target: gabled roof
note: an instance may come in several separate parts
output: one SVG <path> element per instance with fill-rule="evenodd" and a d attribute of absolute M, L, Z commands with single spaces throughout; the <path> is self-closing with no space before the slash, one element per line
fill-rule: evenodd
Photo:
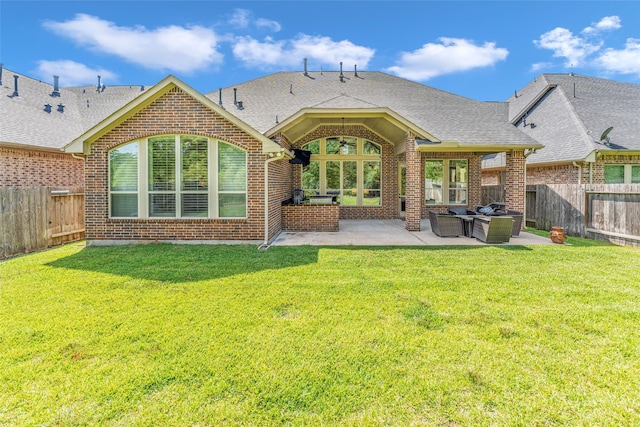
<path fill-rule="evenodd" d="M 85 132 L 75 138 L 63 148 L 66 152 L 89 153 L 91 144 L 129 118 L 176 87 L 183 91 L 230 122 L 263 143 L 263 153 L 284 151 L 281 146 L 258 132 L 239 119 L 208 99 L 173 75 L 170 75 L 111 114 Z"/>
<path fill-rule="evenodd" d="M 595 151 L 608 152 L 621 152 L 640 151 L 640 122 L 637 117 L 640 107 L 640 85 L 574 74 L 543 74 L 509 98 L 509 120 L 524 132 L 544 145 L 546 147 L 529 158 L 527 163 L 556 163 L 592 159 Z M 603 131 L 612 126 L 613 130 L 609 133 L 610 145 L 600 141 Z M 536 127 L 524 126 L 523 118 Z"/>
<path fill-rule="evenodd" d="M 517 130 L 505 120 L 505 108 L 496 107 L 496 103 L 483 103 L 380 72 L 358 72 L 358 76 L 345 72 L 341 80 L 339 72 L 309 72 L 307 76 L 300 72 L 281 72 L 206 94 L 213 101 L 219 104 L 221 95 L 223 107 L 265 135 L 270 136 L 282 128 L 279 124 L 306 111 L 333 109 L 337 112 L 343 110 L 352 112 L 357 109 L 384 110 L 392 112 L 414 128 L 406 128 L 412 131 L 420 138 L 433 138 L 444 143 L 452 143 L 470 148 L 487 146 L 508 145 L 512 147 L 541 147 L 538 143 Z M 243 109 L 239 109 L 234 103 L 234 88 L 237 101 L 241 101 Z"/>
<path fill-rule="evenodd" d="M 141 86 L 109 86 L 99 91 L 93 86 L 59 88 L 60 96 L 52 96 L 54 89 L 53 85 L 29 77 L 4 68 L 0 90 L 0 145 L 13 146 L 58 151 L 76 137 L 144 91 Z M 14 97 L 14 75 L 18 77 L 18 97 Z M 51 105 L 51 112 L 45 112 L 45 104 Z M 58 104 L 63 104 L 63 112 L 58 111 Z"/>

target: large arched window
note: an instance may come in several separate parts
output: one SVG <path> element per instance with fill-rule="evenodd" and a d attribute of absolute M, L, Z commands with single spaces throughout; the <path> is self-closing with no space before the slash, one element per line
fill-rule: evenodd
<path fill-rule="evenodd" d="M 136 217 L 140 218 L 161 217 L 186 218 L 192 217 L 207 218 L 229 218 L 246 217 L 247 161 L 245 151 L 231 144 L 199 136 L 183 135 L 164 135 L 131 142 L 109 151 L 109 201 L 110 217 Z"/>
<path fill-rule="evenodd" d="M 359 138 L 348 137 L 340 138 L 333 137 L 315 140 L 305 144 L 302 148 L 312 152 L 310 165 L 304 167 L 302 173 L 302 186 L 306 195 L 332 195 L 342 206 L 381 206 L 381 147 L 373 142 Z"/>

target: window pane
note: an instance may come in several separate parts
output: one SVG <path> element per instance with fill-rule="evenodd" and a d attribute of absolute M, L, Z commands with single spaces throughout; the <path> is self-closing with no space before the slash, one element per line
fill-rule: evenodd
<path fill-rule="evenodd" d="M 340 154 L 340 142 L 338 138 L 327 138 L 326 141 L 326 154 L 330 155 L 333 154 Z"/>
<path fill-rule="evenodd" d="M 149 139 L 149 191 L 175 191 L 176 187 L 175 162 L 175 136 L 164 136 Z"/>
<path fill-rule="evenodd" d="M 175 194 L 159 193 L 161 194 L 156 193 L 154 194 L 149 194 L 149 217 L 176 217 L 176 203 Z"/>
<path fill-rule="evenodd" d="M 327 190 L 340 190 L 340 162 L 334 161 L 327 161 L 326 164 L 326 186 L 325 186 Z"/>
<path fill-rule="evenodd" d="M 380 189 L 380 162 L 376 161 L 363 161 L 364 188 L 369 189 Z"/>
<path fill-rule="evenodd" d="M 624 183 L 624 165 L 605 165 L 604 169 L 605 173 L 605 183 L 610 184 Z"/>
<path fill-rule="evenodd" d="M 449 204 L 462 204 L 466 205 L 467 193 L 467 179 L 468 173 L 467 164 L 467 160 L 449 160 Z"/>
<path fill-rule="evenodd" d="M 138 143 L 134 142 L 110 151 L 109 155 L 110 163 L 110 187 L 111 191 L 137 191 L 138 187 Z"/>
<path fill-rule="evenodd" d="M 357 175 L 357 162 L 353 161 L 343 161 L 343 196 L 341 202 L 344 205 L 357 205 L 357 186 L 358 182 Z"/>
<path fill-rule="evenodd" d="M 206 191 L 208 187 L 208 142 L 207 138 L 190 136 L 181 136 L 181 161 L 182 165 L 181 170 L 181 186 L 182 190 L 195 191 Z"/>
<path fill-rule="evenodd" d="M 314 141 L 310 142 L 302 147 L 303 151 L 304 150 L 310 151 L 313 154 L 320 154 L 320 143 L 319 139 Z"/>
<path fill-rule="evenodd" d="M 208 217 L 208 194 L 186 194 L 182 194 L 182 210 L 181 215 L 184 217 Z"/>
<path fill-rule="evenodd" d="M 442 189 L 443 183 L 443 160 L 427 160 L 425 163 L 425 198 L 427 204 L 443 204 L 443 199 Z"/>
<path fill-rule="evenodd" d="M 244 150 L 232 145 L 220 142 L 218 148 L 218 159 L 219 163 L 218 180 L 218 189 L 221 191 L 242 191 L 246 190 L 246 154 Z"/>
<path fill-rule="evenodd" d="M 640 166 L 632 165 L 631 170 L 631 183 L 640 183 Z"/>
<path fill-rule="evenodd" d="M 381 195 L 380 188 L 381 188 L 380 177 L 381 163 L 378 161 L 364 161 L 363 166 L 364 191 L 363 198 L 363 204 L 367 206 L 379 205 L 381 204 L 380 193 Z"/>
<path fill-rule="evenodd" d="M 246 194 L 219 194 L 219 217 L 246 217 Z"/>
<path fill-rule="evenodd" d="M 138 198 L 137 194 L 111 193 L 111 217 L 138 217 Z"/>
<path fill-rule="evenodd" d="M 369 141 L 364 141 L 363 148 L 364 154 L 376 154 L 380 155 L 381 151 L 379 146 Z"/>
<path fill-rule="evenodd" d="M 309 165 L 302 167 L 302 189 L 305 191 L 306 195 L 315 195 L 320 187 L 320 161 L 311 161 Z"/>
<path fill-rule="evenodd" d="M 357 155 L 357 139 L 350 137 L 345 137 L 340 139 L 340 153 L 338 154 L 345 155 Z"/>

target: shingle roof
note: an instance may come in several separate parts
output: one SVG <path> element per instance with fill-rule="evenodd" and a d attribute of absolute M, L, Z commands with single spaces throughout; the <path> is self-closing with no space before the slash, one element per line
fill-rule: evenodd
<path fill-rule="evenodd" d="M 266 133 L 276 125 L 276 117 L 280 123 L 304 108 L 388 108 L 442 141 L 453 141 L 465 144 L 505 144 L 530 146 L 537 143 L 506 122 L 506 103 L 503 108 L 497 103 L 483 103 L 380 72 L 358 72 L 359 78 L 345 72 L 344 83 L 339 79 L 340 72 L 310 72 L 308 77 L 301 72 L 281 72 L 222 89 L 222 104 L 230 112 L 262 133 Z M 242 101 L 244 109 L 240 110 L 234 106 L 234 87 L 236 90 L 237 100 Z M 219 102 L 219 90 L 205 95 L 215 102 Z"/>
<path fill-rule="evenodd" d="M 595 150 L 607 151 L 618 150 L 640 150 L 640 121 L 636 118 L 640 110 L 640 85 L 574 74 L 542 74 L 508 100 L 509 104 L 509 119 L 530 136 L 542 143 L 546 147 L 529 158 L 527 163 L 544 163 L 581 160 Z M 610 148 L 598 142 L 603 131 L 613 125 L 610 135 Z M 527 121 L 535 123 L 535 127 L 524 128 L 520 119 L 524 113 L 528 113 Z"/>
<path fill-rule="evenodd" d="M 0 89 L 0 143 L 23 145 L 48 149 L 59 149 L 121 107 L 141 93 L 141 86 L 109 86 L 99 93 L 94 86 L 60 88 L 60 97 L 51 96 L 54 86 L 4 68 L 2 82 Z M 13 97 L 14 89 L 14 75 L 18 75 L 18 97 Z M 50 114 L 45 111 L 45 103 L 52 106 Z M 58 104 L 64 105 L 63 112 L 58 112 Z"/>

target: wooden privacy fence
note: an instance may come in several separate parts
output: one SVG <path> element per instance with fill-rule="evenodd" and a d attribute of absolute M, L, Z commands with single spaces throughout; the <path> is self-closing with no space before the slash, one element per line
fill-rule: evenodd
<path fill-rule="evenodd" d="M 4 258 L 21 253 L 26 253 L 71 241 L 84 239 L 84 194 L 80 193 L 61 191 L 52 191 L 48 188 L 0 188 L 0 258 Z"/>
<path fill-rule="evenodd" d="M 526 190 L 526 217 L 527 225 L 544 230 L 549 230 L 554 226 L 562 226 L 568 235 L 610 241 L 617 244 L 632 246 L 640 246 L 640 184 L 556 184 L 554 185 L 527 185 Z M 483 203 L 486 197 L 493 197 L 503 186 L 485 186 L 483 190 Z"/>

